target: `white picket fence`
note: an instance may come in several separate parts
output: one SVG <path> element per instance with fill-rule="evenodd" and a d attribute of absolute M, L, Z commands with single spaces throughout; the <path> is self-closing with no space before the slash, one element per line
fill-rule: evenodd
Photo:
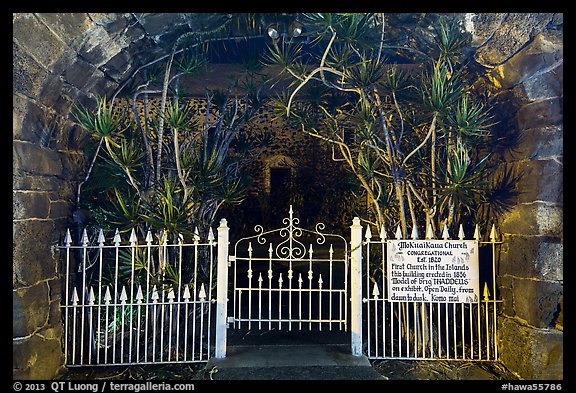
<path fill-rule="evenodd" d="M 101 232 L 99 232 L 96 244 L 90 244 L 85 229 L 79 246 L 74 246 L 68 230 L 63 249 L 66 257 L 63 313 L 65 320 L 65 346 L 66 362 L 68 366 L 199 362 L 208 360 L 214 344 L 213 326 L 213 285 L 215 281 L 214 269 L 215 265 L 214 250 L 216 244 L 212 231 L 204 243 L 195 235 L 193 243 L 184 243 L 181 236 L 170 243 L 165 233 L 159 233 L 155 239 L 149 231 L 144 241 L 140 244 L 133 229 L 127 243 L 123 243 L 118 230 L 109 245 Z M 194 269 L 186 274 L 185 265 L 191 265 Z"/>
<path fill-rule="evenodd" d="M 230 253 L 229 230 L 226 219 L 221 219 L 216 238 L 211 228 L 202 242 L 197 230 L 188 244 L 181 235 L 170 239 L 166 232 L 150 233 L 140 240 L 133 229 L 126 241 L 117 231 L 112 239 L 106 240 L 101 230 L 92 243 L 84 229 L 78 245 L 73 245 L 69 230 L 62 246 L 65 282 L 63 291 L 64 345 L 67 366 L 118 365 L 205 362 L 213 357 L 226 358 L 227 330 L 237 328 L 329 331 L 333 329 L 350 331 L 351 354 L 375 359 L 425 359 L 498 360 L 497 307 L 495 274 L 497 242 L 494 227 L 489 242 L 480 241 L 477 229 L 475 235 L 478 245 L 491 250 L 491 279 L 484 283 L 484 299 L 474 303 L 436 302 L 395 302 L 388 298 L 386 259 L 388 238 L 383 228 L 378 238 L 373 238 L 368 226 L 365 233 L 358 217 L 353 219 L 349 242 L 340 235 L 323 233 L 324 225 L 319 223 L 313 231 L 300 228 L 291 208 L 288 217 L 284 219 L 285 227 L 268 231 L 257 225 L 255 235 L 242 238 L 235 243 Z M 412 231 L 412 240 L 418 239 L 417 230 Z M 229 273 L 233 282 L 229 288 Z"/>
<path fill-rule="evenodd" d="M 495 228 L 493 226 L 488 241 L 482 241 L 478 226 L 473 236 L 475 249 L 484 252 L 484 258 L 480 266 L 481 274 L 479 285 L 482 290 L 482 298 L 471 302 L 429 301 L 391 301 L 387 278 L 389 274 L 387 262 L 387 256 L 390 242 L 383 227 L 377 236 L 373 237 L 369 226 L 364 234 L 365 266 L 366 271 L 364 291 L 366 344 L 365 353 L 371 359 L 466 360 L 481 361 L 485 360 L 492 361 L 498 360 L 497 308 L 501 302 L 496 296 L 496 279 L 497 245 L 501 244 L 496 238 Z M 410 240 L 419 240 L 417 229 L 413 229 Z M 441 239 L 450 240 L 449 232 L 444 228 Z M 404 239 L 398 227 L 394 239 L 399 240 Z M 457 239 L 464 240 L 465 236 L 461 225 Z M 430 229 L 424 239 L 435 239 Z M 376 248 L 379 259 L 371 258 Z"/>

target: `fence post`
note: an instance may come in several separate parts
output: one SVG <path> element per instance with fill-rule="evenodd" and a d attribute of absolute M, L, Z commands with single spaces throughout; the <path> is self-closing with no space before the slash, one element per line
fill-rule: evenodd
<path fill-rule="evenodd" d="M 351 347 L 352 355 L 357 356 L 362 356 L 362 268 L 362 228 L 359 217 L 354 217 L 351 229 L 351 261 L 350 265 L 351 273 L 350 293 L 351 299 Z"/>
<path fill-rule="evenodd" d="M 218 235 L 217 244 L 218 248 L 217 255 L 217 300 L 216 323 L 215 352 L 215 358 L 226 358 L 227 332 L 227 310 L 228 274 L 228 256 L 229 234 L 229 229 L 227 225 L 227 221 L 224 217 L 220 222 L 218 229 Z"/>

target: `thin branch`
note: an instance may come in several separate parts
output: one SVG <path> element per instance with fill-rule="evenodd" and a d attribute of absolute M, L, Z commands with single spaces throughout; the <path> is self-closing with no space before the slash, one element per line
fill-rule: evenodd
<path fill-rule="evenodd" d="M 244 39 L 256 39 L 260 38 L 265 37 L 263 33 L 259 35 L 251 36 L 244 36 L 224 37 L 207 39 L 202 41 L 202 43 L 196 43 L 192 45 L 187 48 L 183 48 L 176 51 L 172 53 L 164 55 L 152 61 L 141 66 L 134 71 L 114 93 L 111 102 L 113 103 L 116 97 L 129 83 L 140 71 L 169 57 L 180 53 L 187 49 L 194 48 L 203 43 L 213 42 L 220 41 L 232 41 Z"/>
<path fill-rule="evenodd" d="M 377 62 L 375 63 L 379 64 L 383 47 L 384 36 L 385 28 L 385 18 L 383 13 L 381 13 L 382 22 L 381 35 L 380 44 L 378 53 Z"/>
<path fill-rule="evenodd" d="M 410 188 L 406 186 L 405 181 L 404 183 L 405 193 L 407 198 L 409 209 L 413 227 L 417 226 L 417 222 L 416 218 L 415 211 L 411 196 Z"/>
<path fill-rule="evenodd" d="M 404 132 L 404 120 L 402 112 L 397 101 L 396 95 L 395 91 L 392 91 L 392 95 L 395 106 L 401 121 L 401 128 L 400 135 L 396 144 L 396 149 L 400 152 L 399 148 Z"/>
<path fill-rule="evenodd" d="M 106 148 L 110 156 L 119 167 L 122 168 L 128 177 L 129 182 L 139 195 L 141 196 L 142 194 L 139 187 L 138 186 L 129 169 L 129 168 L 122 164 L 114 152 L 113 152 L 111 147 L 107 138 L 103 138 L 105 143 Z"/>
<path fill-rule="evenodd" d="M 172 63 L 176 52 L 177 51 L 173 50 L 170 56 L 170 58 L 166 67 L 160 109 L 160 114 L 158 130 L 158 146 L 157 155 L 156 174 L 155 179 L 157 183 L 160 179 L 160 177 L 162 162 L 161 163 L 162 154 L 163 139 L 164 123 L 164 113 L 166 105 L 166 100 L 169 80 Z"/>
<path fill-rule="evenodd" d="M 411 152 L 405 157 L 402 163 L 402 166 L 404 166 L 409 158 L 414 154 L 421 148 L 424 146 L 434 131 L 436 125 L 437 113 L 435 113 L 431 124 L 428 132 L 425 138 L 420 145 L 419 145 Z"/>
<path fill-rule="evenodd" d="M 324 67 L 325 61 L 328 53 L 336 37 L 336 31 L 331 27 L 333 26 L 328 26 L 328 29 L 332 32 L 332 36 L 325 50 L 321 59 L 320 66 L 321 68 Z M 323 71 L 320 72 L 322 82 L 326 84 L 325 76 Z"/>
<path fill-rule="evenodd" d="M 393 181 L 400 211 L 400 217 L 402 228 L 402 232 L 406 237 L 406 222 L 404 200 L 400 177 L 397 165 L 394 157 L 392 151 L 393 148 L 392 143 L 386 122 L 386 118 L 381 103 L 378 93 L 374 90 L 374 96 L 379 113 L 379 116 L 385 139 L 387 152 L 390 158 L 390 166 L 393 177 Z"/>
<path fill-rule="evenodd" d="M 90 177 L 97 158 L 102 144 L 105 138 L 106 137 L 102 137 L 99 142 L 95 153 L 92 159 L 87 173 L 83 181 L 82 181 L 78 184 L 77 191 L 77 200 L 76 202 L 77 206 L 77 210 L 80 209 L 80 202 L 81 188 L 84 183 L 88 181 L 89 177 Z"/>
<path fill-rule="evenodd" d="M 176 165 L 177 173 L 184 192 L 183 200 L 186 201 L 188 200 L 188 189 L 182 170 L 181 166 L 180 151 L 178 139 L 178 129 L 175 127 L 173 127 L 173 138 L 174 150 Z"/>
<path fill-rule="evenodd" d="M 328 71 L 340 76 L 343 76 L 344 74 L 330 67 L 318 67 L 311 72 L 298 87 L 294 90 L 290 96 L 289 101 L 287 107 L 287 116 L 291 115 L 290 114 L 290 108 L 294 97 L 299 90 L 307 83 L 311 80 L 314 75 L 315 74 L 322 71 Z M 352 90 L 357 92 L 357 89 Z"/>
<path fill-rule="evenodd" d="M 291 115 L 290 114 L 290 110 L 292 101 L 297 92 L 307 83 L 311 80 L 316 73 L 320 72 L 322 82 L 326 85 L 337 89 L 343 91 L 348 91 L 355 92 L 361 96 L 361 92 L 359 89 L 347 88 L 342 88 L 334 85 L 328 82 L 325 78 L 324 71 L 330 72 L 341 77 L 344 80 L 345 74 L 331 67 L 324 67 L 325 60 L 330 49 L 336 37 L 336 33 L 330 25 L 329 29 L 333 34 L 323 54 L 320 64 L 320 66 L 313 70 L 297 87 L 290 96 L 289 101 L 287 107 L 287 116 Z"/>
<path fill-rule="evenodd" d="M 142 94 L 157 93 L 162 92 L 158 90 L 139 90 L 144 87 L 147 87 L 150 82 L 149 82 L 138 87 L 133 97 L 133 111 L 136 121 L 137 125 L 141 132 L 143 137 L 146 149 L 146 155 L 150 173 L 154 171 L 153 153 L 148 136 L 149 131 L 148 127 L 147 110 L 147 102 L 144 103 L 145 118 L 144 122 L 146 130 L 142 127 L 139 114 L 137 108 L 137 102 L 138 96 Z M 145 175 L 145 179 L 149 179 L 150 175 Z M 146 181 L 146 187 L 148 187 L 148 181 Z"/>

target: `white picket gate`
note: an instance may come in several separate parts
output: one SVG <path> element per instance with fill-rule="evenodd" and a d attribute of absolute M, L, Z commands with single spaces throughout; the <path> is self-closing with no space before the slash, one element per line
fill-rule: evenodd
<path fill-rule="evenodd" d="M 382 228 L 379 239 L 372 238 L 369 226 L 364 234 L 359 218 L 354 218 L 350 231 L 350 242 L 340 235 L 324 233 L 324 224 L 317 224 L 314 230 L 302 229 L 290 206 L 289 216 L 284 219 L 284 227 L 267 231 L 257 225 L 255 235 L 242 238 L 230 247 L 228 221 L 222 218 L 215 238 L 211 228 L 204 242 L 196 230 L 191 243 L 185 243 L 181 235 L 170 240 L 164 231 L 153 236 L 149 231 L 143 242 L 139 241 L 133 229 L 127 243 L 122 241 L 118 230 L 108 245 L 101 230 L 95 241 L 90 242 L 85 229 L 78 245 L 73 245 L 69 230 L 60 249 L 63 253 L 65 281 L 63 288 L 64 347 L 67 366 L 117 365 L 204 362 L 212 358 L 226 358 L 227 332 L 229 328 L 330 331 L 337 330 L 350 332 L 351 354 L 372 359 L 425 359 L 498 360 L 497 307 L 500 301 L 495 296 L 496 242 L 494 227 L 489 242 L 482 242 L 476 230 L 475 238 L 479 245 L 491 249 L 490 279 L 484 285 L 484 300 L 469 303 L 445 302 L 394 302 L 388 297 L 386 260 L 388 239 Z M 412 239 L 418 239 L 417 231 L 413 230 Z"/>
<path fill-rule="evenodd" d="M 364 289 L 366 346 L 365 353 L 369 359 L 466 360 L 481 361 L 485 360 L 498 361 L 497 308 L 500 302 L 496 296 L 496 265 L 497 257 L 496 246 L 502 243 L 496 240 L 496 228 L 492 227 L 489 241 L 482 241 L 477 226 L 474 235 L 473 248 L 478 252 L 485 252 L 481 268 L 480 284 L 483 289 L 482 298 L 475 299 L 470 297 L 468 302 L 450 301 L 446 299 L 431 301 L 392 301 L 387 279 L 389 274 L 387 260 L 390 244 L 386 231 L 382 228 L 377 237 L 373 237 L 369 226 L 365 233 L 363 242 L 366 258 L 364 266 L 366 283 Z M 410 240 L 419 240 L 418 232 L 414 227 Z M 447 229 L 443 228 L 442 240 L 450 240 Z M 429 228 L 424 239 L 436 239 Z M 461 241 L 465 239 L 461 225 L 457 239 Z M 396 240 L 404 239 L 398 227 L 395 236 Z M 376 253 L 378 258 L 370 258 Z"/>
<path fill-rule="evenodd" d="M 230 260 L 233 264 L 233 315 L 229 320 L 237 328 L 284 329 L 313 330 L 331 329 L 347 330 L 347 322 L 348 248 L 347 242 L 341 235 L 322 233 L 325 224 L 319 223 L 314 231 L 298 227 L 299 219 L 294 216 L 290 206 L 289 216 L 283 220 L 285 227 L 267 231 L 260 225 L 255 228 L 257 234 L 249 237 L 242 238 L 235 243 Z"/>
<path fill-rule="evenodd" d="M 170 242 L 165 233 L 159 233 L 155 239 L 149 231 L 143 244 L 139 242 L 133 229 L 127 244 L 122 242 L 120 234 L 116 232 L 111 244 L 107 244 L 101 230 L 95 243 L 91 245 L 84 229 L 80 245 L 74 246 L 68 230 L 63 249 L 65 256 L 65 278 L 63 302 L 65 355 L 67 366 L 141 364 L 198 362 L 207 361 L 214 346 L 213 328 L 214 249 L 216 245 L 211 231 L 206 242 L 201 242 L 196 234 L 192 243 L 184 243 L 181 236 Z"/>

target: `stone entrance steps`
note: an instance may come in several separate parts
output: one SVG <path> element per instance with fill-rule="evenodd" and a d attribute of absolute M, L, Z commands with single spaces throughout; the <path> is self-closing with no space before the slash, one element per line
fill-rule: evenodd
<path fill-rule="evenodd" d="M 322 344 L 316 345 L 305 344 L 301 345 L 240 345 L 227 347 L 227 357 L 223 359 L 211 359 L 207 365 L 207 370 L 211 371 L 211 377 L 215 380 L 380 380 L 385 379 L 373 369 L 365 356 L 352 356 L 349 345 L 335 344 Z"/>

